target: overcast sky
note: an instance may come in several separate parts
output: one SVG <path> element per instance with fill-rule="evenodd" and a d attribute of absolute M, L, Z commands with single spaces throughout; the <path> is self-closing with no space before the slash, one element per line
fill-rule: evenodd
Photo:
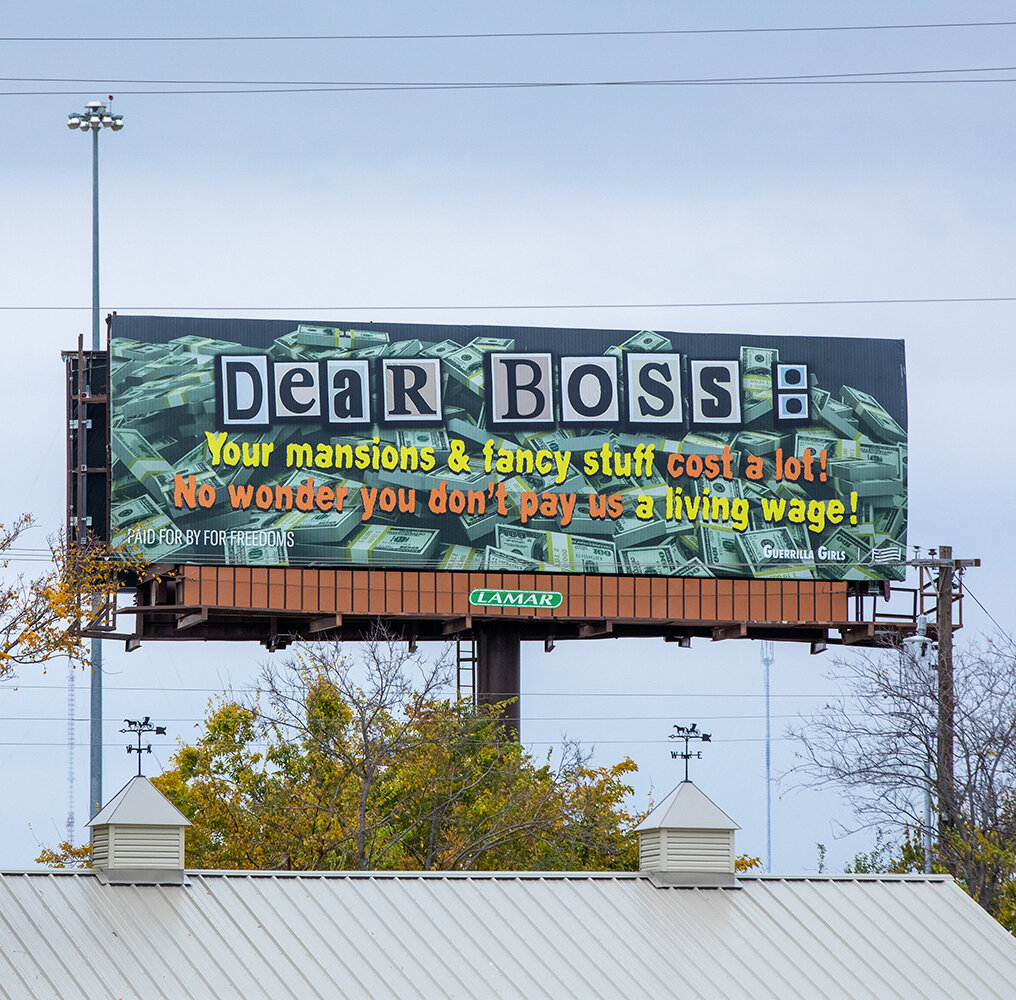
<path fill-rule="evenodd" d="M 733 303 L 1013 297 L 1014 26 L 791 32 L 665 33 L 682 30 L 1016 21 L 1013 3 L 862 2 L 572 3 L 342 5 L 322 2 L 82 6 L 43 1 L 6 10 L 0 43 L 6 128 L 0 151 L 3 248 L 0 299 L 5 355 L 0 401 L 4 470 L 0 483 L 0 521 L 32 510 L 41 526 L 20 548 L 39 547 L 64 521 L 64 408 L 60 354 L 90 330 L 90 138 L 65 128 L 66 115 L 112 93 L 126 128 L 101 134 L 102 311 L 315 319 L 520 324 L 906 339 L 910 440 L 910 542 L 984 560 L 967 578 L 971 591 L 1004 629 L 1016 626 L 1011 590 L 1015 302 L 765 305 Z M 522 737 L 542 756 L 563 733 L 597 747 L 597 760 L 636 759 L 640 797 L 665 794 L 681 777 L 665 739 L 672 723 L 696 721 L 715 737 L 692 776 L 742 827 L 737 849 L 761 855 L 765 847 L 764 727 L 758 642 L 696 642 L 690 652 L 649 640 L 523 647 Z M 23 866 L 64 835 L 68 806 L 66 667 L 58 662 L 0 690 L 0 866 Z M 105 797 L 132 774 L 119 732 L 123 717 L 150 715 L 187 739 L 214 692 L 250 683 L 266 653 L 257 646 L 147 644 L 131 655 L 107 643 Z M 835 839 L 852 814 L 837 797 L 780 788 L 774 803 L 774 871 L 814 870 L 821 841 L 833 871 L 873 842 L 872 832 Z M 838 687 L 833 656 L 782 643 L 773 675 L 774 769 L 791 766 L 794 746 L 782 738 L 789 718 L 820 706 Z M 413 35 L 647 30 L 656 34 L 537 37 L 226 41 L 58 41 L 54 36 Z M 630 85 L 642 82 L 930 71 L 938 82 L 800 82 Z M 87 682 L 79 671 L 74 754 L 76 840 L 87 838 Z M 371 83 L 626 83 L 628 85 L 436 90 L 370 89 Z M 995 626 L 970 600 L 961 642 Z M 173 751 L 169 740 L 145 764 L 156 774 Z M 239 82 L 271 93 L 215 93 Z M 324 92 L 293 92 L 314 81 Z"/>

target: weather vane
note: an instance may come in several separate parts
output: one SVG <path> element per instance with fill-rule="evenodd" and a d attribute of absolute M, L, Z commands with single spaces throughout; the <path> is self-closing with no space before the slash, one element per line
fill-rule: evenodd
<path fill-rule="evenodd" d="M 137 752 L 138 756 L 138 776 L 142 776 L 142 753 L 152 753 L 152 744 L 148 742 L 147 746 L 142 746 L 142 734 L 154 732 L 155 735 L 166 735 L 166 728 L 162 726 L 156 726 L 151 722 L 150 717 L 146 716 L 141 720 L 124 719 L 127 727 L 120 730 L 121 733 L 131 733 L 137 735 L 137 747 L 127 744 L 126 749 L 129 754 Z"/>
<path fill-rule="evenodd" d="M 693 758 L 702 759 L 702 751 L 690 752 L 689 745 L 691 740 L 699 740 L 703 742 L 711 742 L 711 735 L 700 731 L 696 722 L 689 726 L 673 725 L 675 732 L 669 735 L 670 740 L 684 740 L 684 751 L 672 750 L 671 755 L 672 759 L 683 759 L 685 763 L 685 782 L 689 781 L 689 760 Z"/>

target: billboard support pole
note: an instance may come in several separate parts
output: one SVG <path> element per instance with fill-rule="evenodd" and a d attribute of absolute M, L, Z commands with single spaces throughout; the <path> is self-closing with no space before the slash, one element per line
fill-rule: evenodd
<path fill-rule="evenodd" d="M 477 705 L 490 705 L 510 699 L 514 699 L 502 711 L 501 718 L 513 737 L 519 740 L 520 728 L 520 660 L 521 636 L 518 628 L 484 624 L 475 627 L 476 649 L 475 697 Z"/>

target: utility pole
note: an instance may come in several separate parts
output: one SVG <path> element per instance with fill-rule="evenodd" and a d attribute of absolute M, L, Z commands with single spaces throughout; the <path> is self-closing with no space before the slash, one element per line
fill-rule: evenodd
<path fill-rule="evenodd" d="M 951 546 L 940 546 L 937 582 L 938 681 L 937 778 L 939 806 L 939 840 L 955 825 L 956 817 L 954 781 L 954 721 L 955 701 L 952 654 L 952 595 L 954 567 Z"/>
<path fill-rule="evenodd" d="M 951 546 L 943 545 L 936 550 L 931 548 L 927 557 L 918 556 L 910 563 L 921 568 L 935 571 L 937 654 L 937 702 L 938 708 L 935 788 L 938 805 L 938 834 L 940 842 L 957 823 L 959 812 L 955 794 L 954 745 L 954 732 L 955 696 L 953 674 L 953 632 L 952 609 L 954 598 L 954 585 L 956 574 L 967 568 L 980 566 L 980 559 L 955 559 Z"/>

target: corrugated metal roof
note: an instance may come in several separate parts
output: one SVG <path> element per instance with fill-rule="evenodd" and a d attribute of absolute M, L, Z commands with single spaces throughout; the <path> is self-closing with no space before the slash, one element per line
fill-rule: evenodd
<path fill-rule="evenodd" d="M 652 997 L 739 1000 L 915 1000 L 1011 1000 L 1016 993 L 1016 942 L 949 880 L 933 877 L 754 877 L 741 880 L 739 889 L 660 889 L 645 876 L 608 874 L 266 873 L 189 872 L 185 887 L 103 885 L 88 872 L 52 872 L 0 874 L 0 996 L 17 1000 L 97 998 L 301 998 L 483 998 L 537 998 L 545 1000 Z"/>
<path fill-rule="evenodd" d="M 680 783 L 656 806 L 636 828 L 635 832 L 663 829 L 723 830 L 731 831 L 740 829 L 737 823 L 731 818 L 691 781 L 687 780 Z"/>

